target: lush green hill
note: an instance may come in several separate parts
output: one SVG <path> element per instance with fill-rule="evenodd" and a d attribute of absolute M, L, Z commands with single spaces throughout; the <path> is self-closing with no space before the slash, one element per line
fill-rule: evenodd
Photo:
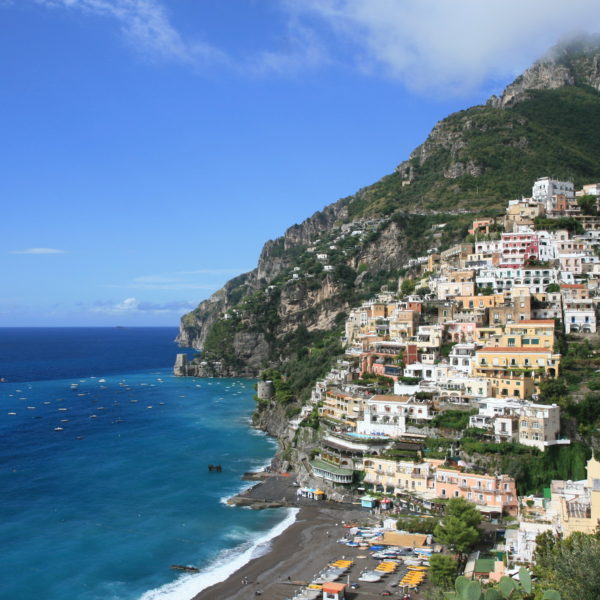
<path fill-rule="evenodd" d="M 538 177 L 547 176 L 574 181 L 576 185 L 600 180 L 600 43 L 594 41 L 555 50 L 555 57 L 536 63 L 505 90 L 501 98 L 492 97 L 485 106 L 477 106 L 451 115 L 436 125 L 426 141 L 390 175 L 350 196 L 324 208 L 301 224 L 290 227 L 283 237 L 265 244 L 256 270 L 231 280 L 225 287 L 182 318 L 179 343 L 203 350 L 204 366 L 199 362 L 188 370 L 188 374 L 255 375 L 264 367 L 278 367 L 287 373 L 292 395 L 307 391 L 315 378 L 325 373 L 339 346 L 337 341 L 346 310 L 379 291 L 384 284 L 394 290 L 408 258 L 424 254 L 432 245 L 441 249 L 464 237 L 469 221 L 475 216 L 501 213 L 509 199 L 530 195 L 532 184 Z M 431 228 L 435 223 L 447 224 L 438 236 Z M 316 258 L 321 253 L 327 256 L 325 261 Z"/>
<path fill-rule="evenodd" d="M 380 213 L 389 214 L 397 210 L 443 211 L 464 209 L 482 211 L 503 208 L 507 199 L 530 195 L 533 182 L 539 177 L 547 175 L 574 181 L 577 186 L 599 178 L 600 152 L 600 93 L 589 86 L 570 86 L 558 89 L 530 91 L 529 98 L 509 107 L 478 106 L 451 115 L 438 124 L 426 144 L 427 160 L 420 160 L 419 154 L 402 164 L 397 171 L 348 199 L 349 215 L 354 218 Z"/>

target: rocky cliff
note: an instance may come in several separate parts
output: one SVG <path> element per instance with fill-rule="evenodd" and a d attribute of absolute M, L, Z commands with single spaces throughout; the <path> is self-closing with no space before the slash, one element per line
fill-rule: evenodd
<path fill-rule="evenodd" d="M 289 228 L 282 237 L 266 242 L 255 270 L 234 279 L 182 318 L 179 344 L 201 350 L 203 356 L 187 368 L 189 374 L 256 375 L 264 367 L 279 367 L 293 382 L 294 392 L 306 386 L 327 367 L 330 356 L 338 347 L 329 333 L 344 320 L 344 310 L 379 291 L 382 285 L 395 288 L 407 259 L 435 246 L 442 249 L 463 236 L 472 214 L 497 214 L 508 198 L 528 195 L 536 178 L 546 175 L 573 180 L 579 185 L 597 177 L 600 160 L 600 45 L 597 39 L 588 39 L 557 48 L 509 85 L 500 98 L 492 97 L 488 103 L 456 113 L 437 123 L 424 143 L 390 175 L 348 197 L 331 204 L 302 223 Z M 432 227 L 445 222 L 442 231 Z"/>

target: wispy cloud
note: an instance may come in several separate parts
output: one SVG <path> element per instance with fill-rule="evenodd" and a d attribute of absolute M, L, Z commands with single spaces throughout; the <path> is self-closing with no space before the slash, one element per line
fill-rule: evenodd
<path fill-rule="evenodd" d="M 13 250 L 8 253 L 15 254 L 41 255 L 58 254 L 63 254 L 67 251 L 59 249 L 39 247 L 30 248 L 21 250 Z"/>
<path fill-rule="evenodd" d="M 163 4 L 157 0 L 34 0 L 37 4 L 52 8 L 62 8 L 113 19 L 118 23 L 125 40 L 139 52 L 148 57 L 174 60 L 197 64 L 202 61 L 218 61 L 226 59 L 224 53 L 215 47 L 201 40 L 187 41 L 173 25 Z"/>
<path fill-rule="evenodd" d="M 322 41 L 313 29 L 302 24 L 300 20 L 292 15 L 287 22 L 283 38 L 284 42 L 282 49 L 274 50 L 265 50 L 250 58 L 241 65 L 242 69 L 259 75 L 278 74 L 289 74 L 313 68 L 320 67 L 330 63 L 330 57 Z"/>
<path fill-rule="evenodd" d="M 166 314 L 170 313 L 177 314 L 193 309 L 197 303 L 190 301 L 172 301 L 164 303 L 155 303 L 142 301 L 134 297 L 130 297 L 118 302 L 108 302 L 100 301 L 90 308 L 91 312 L 116 315 L 151 314 Z"/>
<path fill-rule="evenodd" d="M 172 22 L 164 0 L 29 0 L 48 8 L 69 10 L 113 20 L 119 24 L 124 40 L 139 53 L 150 59 L 172 60 L 189 64 L 194 67 L 210 65 L 218 65 L 243 75 L 289 74 L 326 64 L 328 60 L 324 46 L 311 28 L 305 26 L 291 13 L 284 10 L 282 30 L 278 32 L 279 47 L 260 50 L 251 55 L 236 56 L 224 49 L 196 37 L 192 39 L 182 34 Z"/>
<path fill-rule="evenodd" d="M 245 272 L 244 269 L 230 268 L 223 268 L 219 269 L 202 269 L 178 271 L 171 273 L 143 275 L 135 277 L 129 281 L 122 283 L 112 283 L 103 285 L 102 287 L 110 288 L 136 290 L 165 290 L 169 291 L 184 290 L 195 290 L 214 291 L 220 287 L 228 276 L 235 275 Z"/>
<path fill-rule="evenodd" d="M 514 75 L 543 53 L 561 37 L 578 30 L 597 32 L 600 28 L 600 14 L 596 0 L 573 0 L 567 4 L 562 0 L 505 0 L 500 3 L 465 0 L 450 2 L 446 0 L 304 0 L 300 2 L 282 0 L 289 11 L 307 19 L 316 19 L 334 35 L 329 45 L 338 58 L 365 71 L 397 79 L 413 90 L 459 94 L 471 91 L 490 79 Z"/>
<path fill-rule="evenodd" d="M 74 11 L 111 20 L 118 25 L 124 38 L 137 52 L 149 58 L 175 61 L 188 64 L 193 68 L 216 65 L 241 75 L 260 76 L 266 75 L 283 76 L 326 66 L 349 67 L 370 75 L 391 78 L 420 93 L 465 94 L 497 80 L 503 80 L 518 73 L 562 37 L 577 31 L 600 32 L 600 13 L 597 9 L 597 0 L 526 0 L 505 0 L 501 4 L 479 0 L 340 0 L 276 0 L 273 4 L 281 11 L 272 21 L 275 43 L 265 42 L 263 48 L 249 55 L 236 55 L 236 51 L 207 42 L 200 31 L 192 37 L 178 29 L 171 15 L 176 9 L 176 3 L 168 3 L 164 0 L 28 0 L 46 7 Z"/>

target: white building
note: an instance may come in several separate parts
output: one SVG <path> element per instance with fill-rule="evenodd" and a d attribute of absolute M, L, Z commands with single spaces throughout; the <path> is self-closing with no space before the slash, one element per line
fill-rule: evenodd
<path fill-rule="evenodd" d="M 357 433 L 361 434 L 376 435 L 384 435 L 390 437 L 401 437 L 406 431 L 406 405 L 408 398 L 404 396 L 384 395 L 377 395 L 366 401 L 364 411 L 364 415 L 362 420 L 357 421 Z"/>
<path fill-rule="evenodd" d="M 570 440 L 562 440 L 559 438 L 560 430 L 560 408 L 556 405 L 547 405 L 528 403 L 519 408 L 519 442 L 522 444 L 535 447 L 542 450 L 549 446 L 559 444 L 569 444 Z"/>
<path fill-rule="evenodd" d="M 564 316 L 564 325 L 566 333 L 578 332 L 589 333 L 596 333 L 596 315 L 593 300 L 587 299 L 574 299 L 565 299 L 563 304 Z"/>
<path fill-rule="evenodd" d="M 475 354 L 476 348 L 475 344 L 459 343 L 453 346 L 448 356 L 448 361 L 451 367 L 455 368 L 455 369 L 468 375 L 471 369 L 471 359 Z"/>
<path fill-rule="evenodd" d="M 495 293 L 501 293 L 505 291 L 509 291 L 515 286 L 527 286 L 531 293 L 542 293 L 549 284 L 554 283 L 566 283 L 570 284 L 574 283 L 574 278 L 573 273 L 565 272 L 560 272 L 555 269 L 547 268 L 493 268 L 491 269 L 481 269 L 476 278 L 477 284 L 481 287 L 492 287 Z"/>
<path fill-rule="evenodd" d="M 532 190 L 532 198 L 539 203 L 546 205 L 551 202 L 553 196 L 558 195 L 564 195 L 566 198 L 571 199 L 575 198 L 574 184 L 571 182 L 554 180 L 549 177 L 544 177 L 538 179 L 534 184 Z"/>

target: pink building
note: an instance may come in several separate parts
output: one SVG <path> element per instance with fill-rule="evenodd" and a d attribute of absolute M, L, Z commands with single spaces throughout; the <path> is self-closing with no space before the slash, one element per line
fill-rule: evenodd
<path fill-rule="evenodd" d="M 528 259 L 539 259 L 539 238 L 536 232 L 520 232 L 518 233 L 502 233 L 501 266 L 509 266 L 517 268 L 522 266 L 526 263 Z"/>
<path fill-rule="evenodd" d="M 483 513 L 507 513 L 513 515 L 517 514 L 518 507 L 516 485 L 514 479 L 506 475 L 494 476 L 463 472 L 454 469 L 439 467 L 436 472 L 434 484 L 436 496 L 442 498 L 461 497 L 476 504 Z"/>
<path fill-rule="evenodd" d="M 446 336 L 453 343 L 466 343 L 473 342 L 475 334 L 476 324 L 475 322 L 467 322 L 463 323 L 453 322 L 444 324 Z"/>

